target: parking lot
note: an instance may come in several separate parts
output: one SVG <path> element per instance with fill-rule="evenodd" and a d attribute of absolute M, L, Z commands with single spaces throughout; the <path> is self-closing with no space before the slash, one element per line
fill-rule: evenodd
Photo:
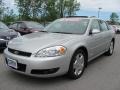
<path fill-rule="evenodd" d="M 89 63 L 89 64 L 83 75 L 80 79 L 76 80 L 71 80 L 69 79 L 65 76 L 63 76 L 55 78 L 43 79 L 31 77 L 26 76 L 15 73 L 12 72 L 5 67 L 4 62 L 3 55 L 1 52 L 0 59 L 0 90 L 120 90 L 120 47 L 119 49 L 120 43 L 120 36 L 118 35 L 117 34 L 116 41 L 115 51 L 113 55 L 109 57 L 103 55 Z"/>

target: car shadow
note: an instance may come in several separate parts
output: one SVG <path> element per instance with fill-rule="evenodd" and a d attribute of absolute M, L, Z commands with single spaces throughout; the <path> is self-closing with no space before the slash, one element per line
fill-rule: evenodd
<path fill-rule="evenodd" d="M 104 53 L 103 55 L 99 56 L 98 57 L 94 59 L 89 62 L 88 61 L 88 66 L 92 66 L 90 65 L 95 64 L 101 61 L 102 59 L 103 61 L 105 57 Z"/>
<path fill-rule="evenodd" d="M 62 83 L 65 82 L 63 83 L 67 82 L 74 81 L 68 78 L 67 79 L 67 75 L 64 75 L 50 78 L 42 78 L 29 76 L 21 74 L 11 71 L 9 71 L 9 75 L 11 75 L 9 77 L 13 79 L 11 80 L 16 79 L 18 81 L 30 84 L 31 86 L 31 84 L 34 85 L 34 84 L 37 85 L 38 84 L 39 86 L 39 84 L 44 86 L 45 85 L 49 85 L 52 84 L 50 85 L 58 83 Z"/>
<path fill-rule="evenodd" d="M 117 56 L 118 52 L 117 53 L 116 47 L 113 54 L 114 55 L 108 56 L 104 54 L 101 55 L 94 59 L 89 62 L 88 61 L 88 66 L 90 66 L 97 63 L 102 62 L 106 59 L 105 58 L 113 57 Z"/>

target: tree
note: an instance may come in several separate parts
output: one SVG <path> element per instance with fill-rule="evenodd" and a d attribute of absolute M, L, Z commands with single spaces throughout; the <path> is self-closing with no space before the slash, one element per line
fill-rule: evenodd
<path fill-rule="evenodd" d="M 44 21 L 52 21 L 58 18 L 62 18 L 62 17 L 75 15 L 75 12 L 79 10 L 80 8 L 80 3 L 77 2 L 77 0 L 16 0 L 17 5 L 19 10 L 19 15 L 21 20 L 31 20 L 40 19 Z"/>
<path fill-rule="evenodd" d="M 77 2 L 77 0 L 58 0 L 58 6 L 57 4 L 58 8 L 59 16 L 61 18 L 67 16 L 65 15 L 70 16 L 75 15 L 75 12 L 79 10 L 80 8 L 80 4 L 81 3 Z"/>
<path fill-rule="evenodd" d="M 77 2 L 77 0 L 68 0 L 70 1 L 66 1 L 66 8 L 67 6 L 66 10 L 66 14 L 69 16 L 75 15 L 75 12 L 79 10 L 80 10 L 80 3 Z"/>
<path fill-rule="evenodd" d="M 17 19 L 17 15 L 15 15 L 13 10 L 9 10 L 9 8 L 6 8 L 6 13 L 4 13 L 3 20 L 2 21 L 8 25 L 16 21 Z"/>
<path fill-rule="evenodd" d="M 46 8 L 44 8 L 45 12 L 46 16 L 45 14 L 47 20 L 50 21 L 52 21 L 58 18 L 58 12 L 56 6 L 57 8 L 56 1 L 57 0 L 47 0 L 49 1 L 45 2 L 46 6 Z"/>
<path fill-rule="evenodd" d="M 29 20 L 30 18 L 30 4 L 31 0 L 16 0 L 17 5 L 19 13 L 19 18 L 22 20 Z"/>
<path fill-rule="evenodd" d="M 1 21 L 4 13 L 4 2 L 3 4 L 2 0 L 0 0 L 0 19 Z"/>
<path fill-rule="evenodd" d="M 76 1 L 78 0 L 47 0 L 47 2 L 45 2 L 45 3 L 47 7 L 46 8 L 47 20 L 53 21 L 54 20 L 58 18 L 62 18 L 66 16 L 71 16 L 76 14 L 74 13 L 80 9 L 80 3 Z"/>
<path fill-rule="evenodd" d="M 31 0 L 31 1 L 30 5 L 32 18 L 37 18 L 40 14 L 41 16 L 42 10 L 42 5 L 44 1 L 42 0 Z"/>
<path fill-rule="evenodd" d="M 116 14 L 118 13 L 113 12 L 110 16 L 110 19 L 113 24 L 116 24 L 118 22 L 119 18 L 120 17 Z"/>
<path fill-rule="evenodd" d="M 42 10 L 40 9 L 42 9 L 41 6 L 43 2 L 43 0 L 16 0 L 17 6 L 19 11 L 19 15 L 21 20 L 29 20 L 37 18 L 40 14 L 41 15 Z"/>

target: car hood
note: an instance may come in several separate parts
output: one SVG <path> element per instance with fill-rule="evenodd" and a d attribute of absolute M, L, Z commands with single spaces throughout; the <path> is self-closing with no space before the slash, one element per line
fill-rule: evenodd
<path fill-rule="evenodd" d="M 13 36 L 17 36 L 19 34 L 13 30 L 9 29 L 9 30 L 0 29 L 0 31 L 3 31 L 1 32 L 0 33 L 0 37 L 4 37 L 9 36 L 9 37 Z"/>
<path fill-rule="evenodd" d="M 34 33 L 23 36 L 16 38 L 9 42 L 8 47 L 13 49 L 18 50 L 29 52 L 35 53 L 36 52 L 39 50 L 40 50 L 44 48 L 56 45 L 62 45 L 70 40 L 75 36 L 77 35 L 65 34 L 52 33 L 38 32 L 38 33 Z"/>

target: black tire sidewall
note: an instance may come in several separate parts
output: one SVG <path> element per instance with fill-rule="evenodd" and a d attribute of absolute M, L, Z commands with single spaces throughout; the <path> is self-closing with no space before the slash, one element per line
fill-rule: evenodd
<path fill-rule="evenodd" d="M 79 50 L 78 50 L 74 53 L 70 63 L 68 74 L 71 79 L 76 79 L 80 78 L 84 71 L 85 69 L 86 63 L 85 59 L 86 61 L 86 56 L 85 52 L 81 49 Z M 80 54 L 78 53 L 82 53 L 84 57 L 84 66 L 82 71 L 80 75 L 78 76 L 77 77 L 74 73 L 74 70 L 73 65 L 75 61 L 76 55 Z"/>
<path fill-rule="evenodd" d="M 106 53 L 107 56 L 111 56 L 113 54 L 114 50 L 114 42 L 112 40 L 110 43 L 109 49 Z M 111 43 L 113 43 L 113 52 L 111 54 L 110 49 Z"/>

